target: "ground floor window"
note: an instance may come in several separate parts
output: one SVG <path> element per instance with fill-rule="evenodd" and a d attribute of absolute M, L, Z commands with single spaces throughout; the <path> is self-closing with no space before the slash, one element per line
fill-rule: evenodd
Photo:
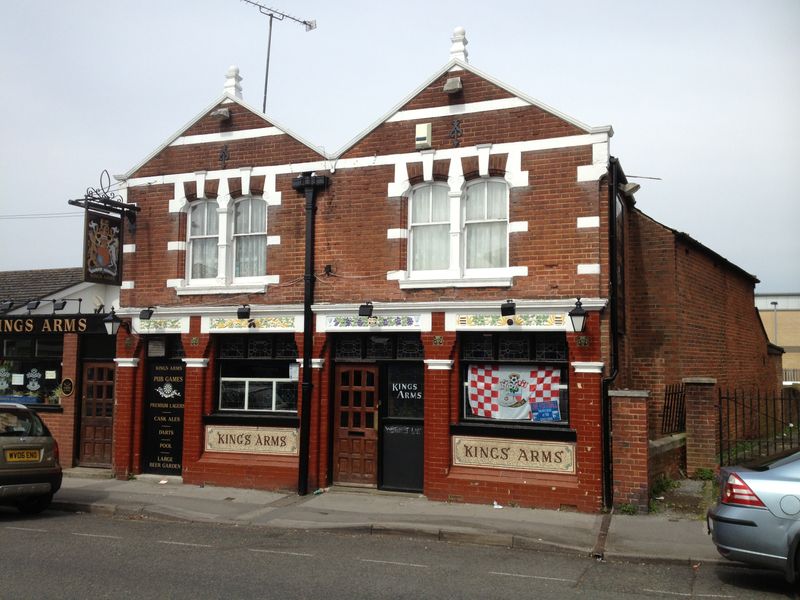
<path fill-rule="evenodd" d="M 61 359 L 63 348 L 63 336 L 32 336 L 30 337 L 12 337 L 0 338 L 0 401 L 23 403 L 39 403 L 58 404 L 61 379 Z"/>
<path fill-rule="evenodd" d="M 567 424 L 569 419 L 566 339 L 564 334 L 479 333 L 461 335 L 460 340 L 462 367 L 461 378 L 463 393 L 461 421 L 470 422 L 521 424 Z"/>
<path fill-rule="evenodd" d="M 292 334 L 221 336 L 217 343 L 219 391 L 217 409 L 221 412 L 241 412 L 285 414 L 297 413 L 298 395 L 298 377 L 299 367 L 296 361 L 297 349 Z"/>

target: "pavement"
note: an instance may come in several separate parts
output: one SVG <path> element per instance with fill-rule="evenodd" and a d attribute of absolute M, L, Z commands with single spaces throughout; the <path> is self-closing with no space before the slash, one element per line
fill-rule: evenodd
<path fill-rule="evenodd" d="M 159 519 L 300 530 L 321 530 L 369 534 L 398 535 L 458 542 L 572 553 L 610 560 L 688 564 L 709 563 L 732 564 L 720 557 L 706 532 L 705 521 L 698 512 L 676 512 L 668 508 L 644 515 L 603 514 L 431 501 L 418 494 L 392 493 L 335 486 L 301 497 L 291 493 L 184 484 L 180 477 L 141 475 L 126 481 L 111 479 L 104 470 L 75 468 L 66 470 L 61 490 L 56 494 L 51 508 L 55 510 L 92 513 L 118 517 Z"/>

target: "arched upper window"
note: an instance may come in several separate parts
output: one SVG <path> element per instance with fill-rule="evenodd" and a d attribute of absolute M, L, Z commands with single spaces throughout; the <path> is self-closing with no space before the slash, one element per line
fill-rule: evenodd
<path fill-rule="evenodd" d="M 508 267 L 508 240 L 509 188 L 505 180 L 500 178 L 474 180 L 466 184 L 457 207 L 451 203 L 456 201 L 450 197 L 448 185 L 435 182 L 418 186 L 412 189 L 409 198 L 409 232 L 408 259 L 410 272 L 424 279 L 439 278 L 455 278 L 483 276 L 487 269 L 503 269 Z"/>
<path fill-rule="evenodd" d="M 449 244 L 450 216 L 448 197 L 448 186 L 439 184 L 432 184 L 415 188 L 412 192 L 410 199 L 410 247 L 409 256 L 412 271 L 431 270 L 445 270 L 449 268 L 450 256 Z"/>
<path fill-rule="evenodd" d="M 481 180 L 467 184 L 464 210 L 465 264 L 466 269 L 489 268 L 502 268 L 508 265 L 508 187 L 504 180 Z"/>
<path fill-rule="evenodd" d="M 218 203 L 214 200 L 204 200 L 193 203 L 190 210 L 189 223 L 189 255 L 190 275 L 191 279 L 210 279 L 218 276 L 218 239 L 219 235 L 218 222 Z"/>
<path fill-rule="evenodd" d="M 234 251 L 234 277 L 247 277 L 262 276 L 266 274 L 266 254 L 267 242 L 266 227 L 267 205 L 264 200 L 255 198 L 247 198 L 234 203 L 234 229 L 233 233 Z"/>

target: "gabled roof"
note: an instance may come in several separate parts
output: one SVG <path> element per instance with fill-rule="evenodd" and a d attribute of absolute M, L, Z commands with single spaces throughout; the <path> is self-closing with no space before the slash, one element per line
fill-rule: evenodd
<path fill-rule="evenodd" d="M 549 106 L 509 86 L 489 75 L 473 67 L 468 63 L 456 58 L 454 58 L 405 98 L 379 119 L 348 142 L 340 149 L 327 158 L 333 159 L 338 158 L 395 114 L 405 105 L 440 77 L 454 68 L 458 67 L 486 80 L 522 100 L 571 124 L 587 133 L 602 133 L 607 132 L 611 137 L 614 133 L 611 126 L 592 127 Z"/>
<path fill-rule="evenodd" d="M 13 300 L 15 305 L 35 299 L 41 299 L 55 294 L 60 291 L 83 282 L 83 267 L 65 268 L 0 272 L 0 301 L 7 300 Z"/>
<path fill-rule="evenodd" d="M 228 93 L 224 93 L 181 128 L 134 167 L 126 172 L 124 176 L 116 178 L 126 180 L 130 178 L 140 169 L 186 132 L 190 128 L 204 117 L 214 108 L 224 102 L 230 101 L 239 105 L 256 116 L 262 119 L 271 126 L 275 127 L 320 155 L 327 158 L 321 147 L 316 146 L 307 141 L 287 128 L 279 124 L 242 100 Z"/>

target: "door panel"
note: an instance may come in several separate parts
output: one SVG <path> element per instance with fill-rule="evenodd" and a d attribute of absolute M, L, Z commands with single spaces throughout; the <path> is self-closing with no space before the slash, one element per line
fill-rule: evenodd
<path fill-rule="evenodd" d="M 336 404 L 334 412 L 334 482 L 373 486 L 377 486 L 378 410 L 379 406 L 378 367 L 374 365 L 336 365 L 336 388 L 335 392 Z"/>
<path fill-rule="evenodd" d="M 114 363 L 86 362 L 83 367 L 83 380 L 81 406 L 81 423 L 78 462 L 82 466 L 110 467 L 112 459 L 114 390 Z"/>

